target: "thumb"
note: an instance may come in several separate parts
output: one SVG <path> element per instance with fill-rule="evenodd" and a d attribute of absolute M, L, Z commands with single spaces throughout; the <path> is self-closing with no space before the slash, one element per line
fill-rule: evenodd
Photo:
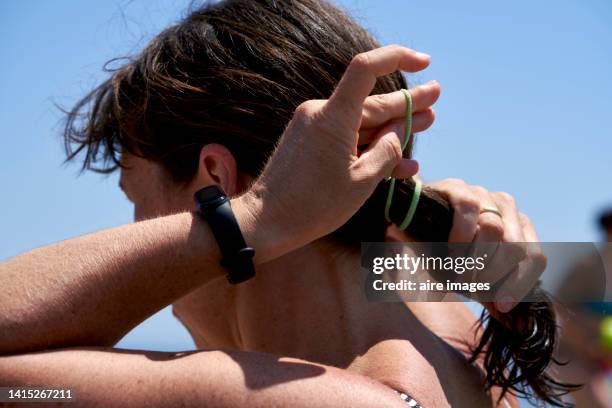
<path fill-rule="evenodd" d="M 379 180 L 392 174 L 397 177 L 408 177 L 415 174 L 418 170 L 418 165 L 416 161 L 410 160 L 402 160 L 402 143 L 404 128 L 401 123 L 391 123 L 383 128 L 364 152 L 360 156 L 357 161 L 358 167 L 363 169 L 367 172 L 366 176 L 376 178 Z M 400 169 L 401 176 L 395 169 Z"/>

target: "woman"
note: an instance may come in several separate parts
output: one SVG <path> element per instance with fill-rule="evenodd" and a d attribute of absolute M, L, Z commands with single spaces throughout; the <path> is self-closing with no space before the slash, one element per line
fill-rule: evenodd
<path fill-rule="evenodd" d="M 315 110 L 323 101 L 315 101 L 329 98 L 354 55 L 379 47 L 371 37 L 338 10 L 322 1 L 224 1 L 195 11 L 178 25 L 168 28 L 152 41 L 138 58 L 129 61 L 71 111 L 66 131 L 69 159 L 86 152 L 85 167 L 108 172 L 121 167 L 121 186 L 134 203 L 138 220 L 192 209 L 193 190 L 206 185 L 220 184 L 230 195 L 240 195 L 258 175 L 299 105 L 302 111 L 318 111 L 309 122 L 324 121 L 324 112 Z M 547 373 L 526 371 L 523 377 L 512 370 L 509 362 L 489 350 L 484 362 L 470 363 L 471 351 L 479 341 L 474 341 L 473 318 L 460 304 L 371 304 L 366 301 L 357 275 L 360 262 L 358 241 L 384 241 L 392 232 L 384 218 L 381 204 L 385 190 L 380 186 L 356 215 L 334 233 L 258 267 L 258 278 L 233 288 L 222 279 L 212 280 L 174 302 L 174 311 L 191 332 L 198 347 L 274 353 L 343 368 L 393 387 L 410 406 L 517 406 L 516 399 L 482 386 L 503 384 L 505 390 L 535 384 L 537 396 L 555 402 Z M 375 137 L 379 133 L 402 135 L 405 105 L 398 89 L 407 88 L 403 78 L 398 73 L 378 79 L 373 93 L 386 95 L 368 100 L 361 123 L 356 124 L 363 145 L 375 144 L 384 139 Z M 449 205 L 431 191 L 419 209 L 420 225 L 418 221 L 402 240 L 436 238 L 449 232 Z M 434 119 L 430 106 L 437 99 L 438 85 L 434 83 L 412 90 L 427 96 L 415 99 L 414 132 L 427 128 Z M 479 206 L 472 205 L 476 218 L 481 204 L 499 207 L 506 216 L 518 219 L 518 213 L 506 195 L 496 196 L 479 189 L 472 193 Z M 244 364 L 244 381 L 250 389 L 292 381 L 260 376 L 256 364 Z M 530 224 L 524 219 L 516 241 L 537 240 Z M 408 184 L 397 188 L 397 204 L 391 217 L 410 197 Z M 472 239 L 477 223 L 473 220 L 462 227 L 473 232 L 467 234 L 455 225 L 455 236 Z M 281 174 L 290 179 L 292 175 L 290 164 L 284 163 Z M 500 227 L 492 230 L 489 239 L 502 240 Z M 512 344 L 496 348 L 501 354 L 516 350 Z M 487 344 L 491 336 L 490 325 L 480 338 Z M 447 182 L 437 186 L 441 192 L 451 189 Z M 545 352 L 536 367 L 547 366 Z M 400 109 L 376 109 L 377 106 L 394 106 Z M 341 97 L 331 98 L 329 103 L 340 103 Z M 376 116 L 376 126 L 369 127 L 369 121 Z M 326 150 L 310 152 L 325 157 Z M 368 154 L 370 147 L 353 152 Z M 501 221 L 489 214 L 490 223 Z M 86 339 L 80 345 L 97 344 Z M 499 367 L 511 369 L 507 376 Z M 440 235 L 431 225 L 439 224 Z M 381 131 L 380 116 L 386 119 Z M 350 69 L 343 81 L 350 81 Z M 499 337 L 490 344 L 499 346 Z M 531 329 L 528 319 L 522 324 Z"/>
<path fill-rule="evenodd" d="M 77 142 L 75 154 L 85 149 L 87 167 L 97 162 L 100 145 L 106 147 L 103 158 L 110 161 L 110 170 L 119 165 L 118 150 L 134 153 L 122 156 L 122 182 L 135 205 L 137 220 L 192 207 L 189 196 L 197 185 L 220 184 L 229 194 L 239 194 L 260 170 L 297 106 L 305 101 L 328 98 L 353 56 L 379 46 L 368 34 L 337 9 L 321 1 L 229 1 L 196 10 L 181 23 L 166 30 L 156 37 L 139 57 L 115 71 L 112 79 L 93 92 L 72 113 L 67 131 L 68 143 Z M 381 203 L 387 189 L 381 187 L 351 221 L 330 236 L 260 268 L 258 279 L 233 288 L 220 280 L 198 289 L 174 304 L 175 313 L 189 329 L 199 347 L 263 351 L 293 356 L 353 370 L 390 384 L 394 388 L 411 395 L 426 406 L 455 405 L 481 406 L 489 398 L 482 389 L 482 372 L 467 362 L 473 346 L 472 318 L 459 304 L 369 304 L 364 300 L 357 274 L 360 248 L 354 242 L 385 240 L 386 226 Z M 163 208 L 147 208 L 146 198 L 138 190 L 150 190 L 161 181 L 143 177 L 151 172 L 151 161 L 159 164 L 170 177 L 168 195 L 186 197 Z M 395 74 L 379 79 L 373 93 L 388 93 L 407 87 L 401 75 Z M 433 110 L 416 106 L 414 128 L 421 131 L 433 121 Z M 433 224 L 413 228 L 411 238 L 447 239 L 433 234 Z M 84 129 L 72 127 L 82 107 L 94 102 Z M 419 89 L 435 101 L 438 89 L 436 82 Z M 401 114 L 389 112 L 389 121 L 398 126 L 403 122 Z M 543 385 L 541 398 L 553 395 Z M 367 116 L 362 124 L 362 134 L 367 134 Z M 536 240 L 531 231 L 523 240 Z"/>

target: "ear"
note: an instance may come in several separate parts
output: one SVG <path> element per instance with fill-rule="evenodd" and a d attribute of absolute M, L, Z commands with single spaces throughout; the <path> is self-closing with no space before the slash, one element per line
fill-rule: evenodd
<path fill-rule="evenodd" d="M 234 157 L 228 149 L 222 145 L 213 143 L 205 145 L 201 150 L 199 160 L 197 174 L 193 182 L 197 188 L 213 185 L 218 185 L 230 196 L 237 194 L 239 188 L 238 183 L 238 174 L 236 162 Z"/>

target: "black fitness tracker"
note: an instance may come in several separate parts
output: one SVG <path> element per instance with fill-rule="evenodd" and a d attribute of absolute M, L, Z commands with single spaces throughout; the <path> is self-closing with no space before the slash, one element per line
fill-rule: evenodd
<path fill-rule="evenodd" d="M 247 245 L 231 208 L 230 201 L 224 191 L 216 185 L 200 189 L 193 195 L 200 215 L 209 225 L 218 244 L 222 256 L 221 265 L 227 269 L 227 278 L 230 283 L 235 284 L 243 282 L 255 276 L 255 269 L 252 260 L 255 250 Z"/>

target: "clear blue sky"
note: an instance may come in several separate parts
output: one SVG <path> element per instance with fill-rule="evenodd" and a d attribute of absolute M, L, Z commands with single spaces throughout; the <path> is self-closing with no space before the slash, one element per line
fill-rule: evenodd
<path fill-rule="evenodd" d="M 594 223 L 595 212 L 612 203 L 612 3 L 607 0 L 575 1 L 517 1 L 507 2 L 475 1 L 349 0 L 340 2 L 384 43 L 400 43 L 433 55 L 432 66 L 425 72 L 409 78 L 413 83 L 436 79 L 443 85 L 443 93 L 436 107 L 438 116 L 433 128 L 420 136 L 416 156 L 421 162 L 423 176 L 430 180 L 452 176 L 516 195 L 521 210 L 532 217 L 543 241 L 592 241 L 600 238 Z M 92 1 L 63 0 L 42 2 L 0 1 L 0 192 L 0 260 L 34 247 L 132 221 L 132 207 L 117 187 L 117 174 L 106 178 L 92 173 L 77 177 L 77 166 L 62 166 L 63 154 L 60 138 L 62 116 L 53 103 L 67 107 L 107 76 L 100 70 L 106 60 L 138 51 L 152 35 L 181 16 L 189 2 L 176 0 Z M 122 344 L 131 347 L 170 349 L 191 347 L 187 336 L 166 311 L 130 335 Z"/>

